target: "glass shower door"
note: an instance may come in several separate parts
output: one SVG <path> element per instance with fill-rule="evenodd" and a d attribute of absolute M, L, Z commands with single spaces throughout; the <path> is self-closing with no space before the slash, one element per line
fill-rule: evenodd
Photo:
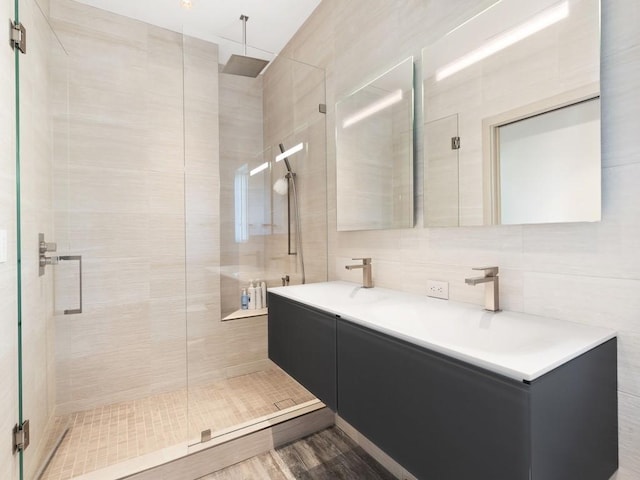
<path fill-rule="evenodd" d="M 230 54 L 241 52 L 241 46 L 225 40 L 205 41 L 184 34 L 186 239 L 187 271 L 186 275 L 189 445 L 198 448 L 210 441 L 247 434 L 267 422 L 276 423 L 320 402 L 268 359 L 267 308 L 242 310 L 241 293 L 251 285 L 280 286 L 282 277 L 288 276 L 292 283 L 301 283 L 301 269 L 294 243 L 288 250 L 285 221 L 281 215 L 286 196 L 274 198 L 273 184 L 284 175 L 282 162 L 276 162 L 280 142 L 288 148 L 304 143 L 303 150 L 291 157 L 291 164 L 297 169 L 302 223 L 302 235 L 308 281 L 325 281 L 327 277 L 325 118 L 319 107 L 325 102 L 324 71 L 284 57 L 266 56 L 273 60 L 264 73 L 255 78 L 229 74 L 220 69 Z M 249 54 L 262 57 L 265 52 L 250 48 Z"/>
<path fill-rule="evenodd" d="M 20 86 L 17 104 L 20 136 L 20 196 L 21 314 L 21 417 L 30 423 L 30 445 L 23 453 L 23 479 L 38 478 L 47 461 L 52 448 L 51 438 L 55 436 L 56 384 L 55 354 L 56 348 L 54 266 L 69 240 L 64 231 L 55 226 L 60 207 L 67 201 L 66 183 L 53 181 L 66 177 L 68 154 L 68 90 L 67 86 L 68 56 L 63 46 L 49 25 L 45 10 L 36 0 L 19 0 L 18 5 L 21 23 L 27 30 L 28 41 L 26 53 L 19 56 Z M 41 267 L 41 258 L 51 264 Z M 75 301 L 79 301 L 76 284 Z"/>
<path fill-rule="evenodd" d="M 42 480 L 65 480 L 100 470 L 103 477 L 116 478 L 115 470 L 136 472 L 136 460 L 145 461 L 163 449 L 179 446 L 186 451 L 186 345 L 183 99 L 181 35 L 154 27 L 140 29 L 136 21 L 69 1 L 54 1 L 41 10 L 36 0 L 19 0 L 30 41 L 28 54 L 22 57 L 23 205 L 23 378 L 24 415 L 31 420 L 31 445 L 25 453 L 25 479 L 35 479 L 46 465 Z M 39 277 L 37 239 L 44 232 L 46 242 L 56 242 L 56 249 L 44 252 L 50 263 Z M 55 455 L 47 462 L 49 453 L 68 427 Z"/>

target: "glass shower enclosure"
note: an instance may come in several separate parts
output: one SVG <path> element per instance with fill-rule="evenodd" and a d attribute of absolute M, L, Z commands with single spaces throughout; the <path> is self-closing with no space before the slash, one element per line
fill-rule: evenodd
<path fill-rule="evenodd" d="M 289 248 L 297 233 L 286 196 L 272 188 L 285 173 L 283 163 L 276 161 L 280 145 L 303 145 L 290 159 L 298 180 L 301 240 L 305 250 L 306 282 L 327 280 L 325 118 L 318 106 L 325 103 L 325 75 L 322 69 L 281 56 L 271 56 L 267 70 L 256 79 L 220 73 L 220 46 L 213 41 L 145 24 L 69 0 L 17 0 L 20 20 L 29 30 L 29 53 L 19 57 L 20 194 L 21 274 L 21 409 L 31 428 L 31 446 L 23 452 L 25 479 L 67 479 L 93 472 L 134 472 L 198 448 L 221 435 L 239 432 L 263 420 L 290 414 L 320 402 L 267 359 L 266 310 L 242 311 L 241 294 L 251 283 L 276 287 L 287 276 L 292 284 L 301 282 L 299 256 Z"/>

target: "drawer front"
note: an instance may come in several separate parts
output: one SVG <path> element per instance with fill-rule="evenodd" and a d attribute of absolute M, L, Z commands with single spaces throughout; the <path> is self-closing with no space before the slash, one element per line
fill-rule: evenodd
<path fill-rule="evenodd" d="M 335 316 L 309 308 L 270 293 L 269 300 L 268 329 L 268 344 L 269 358 L 277 364 L 335 412 L 337 406 L 336 393 L 336 320 Z"/>
<path fill-rule="evenodd" d="M 529 480 L 528 386 L 444 358 L 438 354 L 345 321 L 338 321 L 338 398 L 339 414 L 348 422 L 419 478 L 445 480 L 473 479 L 478 480 Z"/>

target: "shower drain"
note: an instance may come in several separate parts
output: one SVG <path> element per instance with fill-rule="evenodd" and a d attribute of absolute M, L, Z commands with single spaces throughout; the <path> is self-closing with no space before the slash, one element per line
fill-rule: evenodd
<path fill-rule="evenodd" d="M 273 403 L 279 410 L 282 410 L 296 405 L 296 403 L 290 398 Z"/>

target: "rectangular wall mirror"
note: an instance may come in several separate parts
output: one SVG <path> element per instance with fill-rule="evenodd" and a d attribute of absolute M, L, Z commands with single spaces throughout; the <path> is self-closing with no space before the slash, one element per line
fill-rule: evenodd
<path fill-rule="evenodd" d="M 337 231 L 409 228 L 414 225 L 413 202 L 413 57 L 410 57 L 358 90 L 336 103 L 337 221 Z"/>
<path fill-rule="evenodd" d="M 479 2 L 464 17 L 464 21 L 422 52 L 424 127 L 424 226 L 458 226 L 597 221 L 601 216 L 600 104 L 599 99 L 600 52 L 600 0 L 502 0 Z"/>

